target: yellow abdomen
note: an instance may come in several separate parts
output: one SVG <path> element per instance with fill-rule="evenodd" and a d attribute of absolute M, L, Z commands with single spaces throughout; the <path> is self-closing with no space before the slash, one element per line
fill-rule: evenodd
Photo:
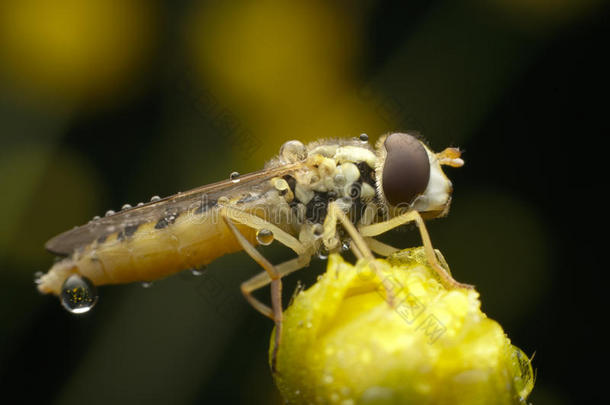
<path fill-rule="evenodd" d="M 221 256 L 241 250 L 241 247 L 221 217 L 217 207 L 202 214 L 184 213 L 171 222 L 147 222 L 131 229 L 127 228 L 94 242 L 72 256 L 58 262 L 40 279 L 38 287 L 41 292 L 59 294 L 63 281 L 71 274 L 79 274 L 88 278 L 96 285 L 125 283 L 137 281 L 150 281 L 165 277 L 182 270 L 204 266 Z M 236 225 L 252 244 L 256 244 L 255 231 L 242 225 Z"/>

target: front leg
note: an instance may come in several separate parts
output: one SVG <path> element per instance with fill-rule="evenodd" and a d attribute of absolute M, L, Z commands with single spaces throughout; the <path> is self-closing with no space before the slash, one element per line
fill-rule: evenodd
<path fill-rule="evenodd" d="M 466 288 L 470 289 L 474 288 L 472 285 L 461 283 L 454 279 L 448 271 L 440 264 L 433 247 L 426 227 L 424 221 L 419 212 L 415 210 L 411 210 L 387 221 L 360 227 L 359 231 L 365 237 L 372 237 L 384 233 L 401 225 L 411 222 L 415 222 L 419 230 L 427 260 L 438 275 L 446 288 Z"/>
<path fill-rule="evenodd" d="M 373 238 L 369 237 L 363 237 L 367 244 L 373 252 L 385 257 L 387 257 L 401 250 L 389 245 L 388 245 Z"/>

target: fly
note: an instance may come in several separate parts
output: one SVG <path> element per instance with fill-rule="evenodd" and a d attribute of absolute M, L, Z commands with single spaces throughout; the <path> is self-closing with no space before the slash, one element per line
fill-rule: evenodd
<path fill-rule="evenodd" d="M 241 284 L 241 289 L 247 301 L 257 310 L 274 321 L 277 327 L 275 353 L 279 347 L 282 319 L 281 296 L 281 278 L 308 265 L 313 256 L 350 249 L 360 259 L 373 260 L 373 252 L 385 257 L 398 250 L 373 238 L 405 223 L 416 222 L 428 260 L 445 286 L 451 288 L 472 288 L 455 280 L 438 260 L 423 220 L 448 214 L 453 186 L 440 166 L 460 167 L 464 163 L 457 148 L 449 148 L 435 154 L 421 141 L 409 134 L 393 133 L 382 137 L 373 148 L 364 134 L 354 139 L 322 140 L 305 145 L 295 140 L 284 143 L 278 156 L 269 161 L 263 170 L 249 174 L 232 173 L 229 179 L 164 198 L 153 197 L 149 203 L 129 206 L 58 235 L 46 243 L 46 249 L 62 257 L 36 281 L 39 291 L 59 296 L 64 307 L 75 313 L 87 312 L 97 301 L 95 286 L 131 282 L 148 283 L 186 269 L 199 269 L 225 254 L 244 250 L 265 270 Z M 280 264 L 271 264 L 254 246 L 271 244 L 274 240 L 296 252 L 297 257 Z M 252 292 L 271 284 L 271 307 L 255 298 Z"/>

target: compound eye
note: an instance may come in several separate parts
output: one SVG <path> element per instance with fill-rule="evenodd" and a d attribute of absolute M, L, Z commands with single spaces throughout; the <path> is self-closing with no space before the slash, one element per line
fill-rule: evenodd
<path fill-rule="evenodd" d="M 402 133 L 395 133 L 388 136 L 384 142 L 384 146 L 386 150 L 386 159 L 383 167 L 382 180 L 383 191 L 388 201 L 391 205 L 406 204 L 410 204 L 414 201 L 416 197 L 424 192 L 428 184 L 430 176 L 430 165 L 427 152 L 421 142 L 414 137 L 410 135 Z"/>

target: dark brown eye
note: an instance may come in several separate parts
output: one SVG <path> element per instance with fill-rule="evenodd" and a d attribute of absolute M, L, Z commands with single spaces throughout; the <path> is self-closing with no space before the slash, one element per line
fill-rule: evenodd
<path fill-rule="evenodd" d="M 401 203 L 410 204 L 416 197 L 424 192 L 428 184 L 430 176 L 430 166 L 427 152 L 421 143 L 417 139 L 410 135 L 402 133 L 394 133 L 387 137 L 384 144 L 387 153 L 383 169 L 382 178 L 382 185 L 384 193 L 389 203 L 393 205 L 397 205 Z"/>

